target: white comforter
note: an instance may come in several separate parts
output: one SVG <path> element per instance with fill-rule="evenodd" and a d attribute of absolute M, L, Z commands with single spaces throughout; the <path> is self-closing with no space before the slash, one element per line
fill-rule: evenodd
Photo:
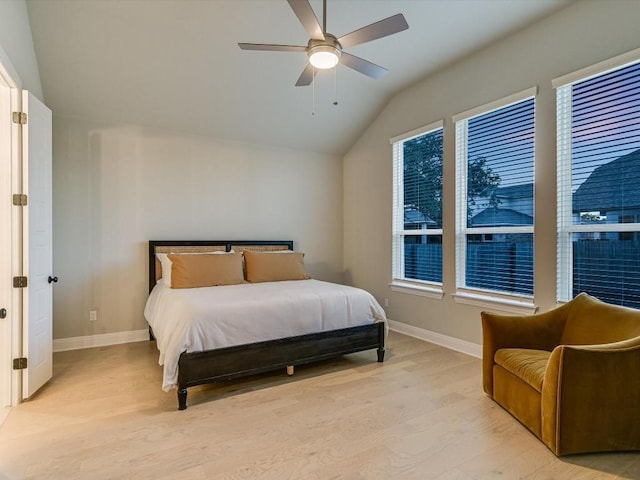
<path fill-rule="evenodd" d="M 144 314 L 155 335 L 160 353 L 159 364 L 164 366 L 162 390 L 167 391 L 176 386 L 178 373 L 178 360 L 181 353 L 206 350 L 362 325 L 375 322 L 387 322 L 384 311 L 372 295 L 361 289 L 311 279 L 307 280 L 288 281 L 209 287 L 189 289 L 175 289 L 159 284 L 154 287 L 147 301 Z"/>

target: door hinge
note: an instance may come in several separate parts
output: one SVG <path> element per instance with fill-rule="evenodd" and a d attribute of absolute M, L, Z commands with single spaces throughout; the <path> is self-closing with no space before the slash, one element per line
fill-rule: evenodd
<path fill-rule="evenodd" d="M 13 123 L 14 123 L 22 125 L 27 124 L 27 114 L 22 112 L 12 112 L 12 117 Z"/>
<path fill-rule="evenodd" d="M 16 370 L 26 369 L 27 367 L 27 358 L 23 357 L 19 357 L 21 358 L 17 358 L 13 359 L 13 369 Z"/>
<path fill-rule="evenodd" d="M 23 288 L 27 287 L 28 283 L 27 277 L 25 276 L 16 276 L 14 277 L 13 278 L 13 287 L 16 288 Z"/>
<path fill-rule="evenodd" d="M 13 194 L 13 205 L 16 206 L 27 206 L 28 202 L 28 196 L 25 194 Z"/>

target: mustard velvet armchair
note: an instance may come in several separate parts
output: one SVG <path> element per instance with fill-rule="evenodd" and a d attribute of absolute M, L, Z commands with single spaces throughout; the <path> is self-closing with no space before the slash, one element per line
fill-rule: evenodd
<path fill-rule="evenodd" d="M 526 316 L 501 315 L 482 312 L 483 342 L 483 387 L 485 392 L 529 429 L 556 455 L 592 452 L 640 450 L 640 310 L 608 304 L 582 292 L 569 302 L 548 312 Z"/>

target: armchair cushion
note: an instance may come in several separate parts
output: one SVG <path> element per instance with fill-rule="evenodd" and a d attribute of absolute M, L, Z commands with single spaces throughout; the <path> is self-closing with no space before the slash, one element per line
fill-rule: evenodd
<path fill-rule="evenodd" d="M 495 359 L 495 363 L 522 380 L 533 388 L 538 392 L 542 392 L 542 386 L 547 367 L 547 365 L 551 352 L 541 350 L 525 349 L 501 349 L 496 352 Z"/>

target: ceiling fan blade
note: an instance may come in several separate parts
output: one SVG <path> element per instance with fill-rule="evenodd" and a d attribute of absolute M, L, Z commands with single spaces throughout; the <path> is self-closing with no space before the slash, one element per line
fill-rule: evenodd
<path fill-rule="evenodd" d="M 237 43 L 239 47 L 244 50 L 250 50 L 273 51 L 296 51 L 305 52 L 308 48 L 305 46 L 281 45 L 267 44 L 239 43 Z"/>
<path fill-rule="evenodd" d="M 343 48 L 347 48 L 400 32 L 409 28 L 407 22 L 402 14 L 395 15 L 361 28 L 338 38 L 338 41 Z"/>
<path fill-rule="evenodd" d="M 314 77 L 317 72 L 311 64 L 307 64 L 307 65 L 298 79 L 295 86 L 306 86 L 310 85 Z"/>
<path fill-rule="evenodd" d="M 386 68 L 379 66 L 361 58 L 344 52 L 343 51 L 340 59 L 340 63 L 361 73 L 374 79 L 378 79 L 384 76 L 388 71 Z"/>
<path fill-rule="evenodd" d="M 291 8 L 309 35 L 311 39 L 318 40 L 326 40 L 323 31 L 311 6 L 308 0 L 287 0 Z"/>

